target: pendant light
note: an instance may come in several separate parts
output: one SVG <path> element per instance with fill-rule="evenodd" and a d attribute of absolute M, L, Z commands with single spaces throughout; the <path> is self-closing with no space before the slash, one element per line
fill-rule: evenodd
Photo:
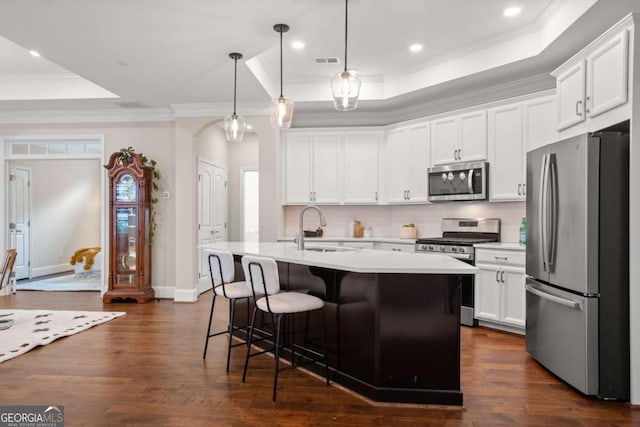
<path fill-rule="evenodd" d="M 242 141 L 246 126 L 246 119 L 242 116 L 237 116 L 236 111 L 236 95 L 237 73 L 237 61 L 244 56 L 240 53 L 234 53 L 229 53 L 229 57 L 234 60 L 234 98 L 233 111 L 232 115 L 225 117 L 224 124 L 225 132 L 227 141 L 232 142 L 238 142 Z"/>
<path fill-rule="evenodd" d="M 347 45 L 348 23 L 348 0 L 345 0 L 345 43 L 344 66 L 344 70 L 336 74 L 332 80 L 332 93 L 336 110 L 341 111 L 347 111 L 356 109 L 358 100 L 361 83 L 361 79 L 358 73 L 354 70 L 348 70 L 347 65 Z"/>
<path fill-rule="evenodd" d="M 282 43 L 283 33 L 289 31 L 289 26 L 285 24 L 276 24 L 273 28 L 276 32 L 280 33 L 280 97 L 272 100 L 271 123 L 274 128 L 290 128 L 292 120 L 294 105 L 293 100 L 283 97 L 283 80 L 282 63 L 283 65 L 282 56 Z"/>

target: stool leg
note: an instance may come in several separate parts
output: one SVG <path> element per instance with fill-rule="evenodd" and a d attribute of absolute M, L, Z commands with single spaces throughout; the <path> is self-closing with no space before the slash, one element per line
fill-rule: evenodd
<path fill-rule="evenodd" d="M 276 344 L 275 342 L 275 366 L 274 379 L 273 390 L 272 401 L 276 402 L 276 397 L 277 385 L 279 369 L 280 345 L 281 332 L 282 314 L 278 314 L 277 317 Z"/>
<path fill-rule="evenodd" d="M 227 353 L 226 372 L 229 372 L 230 359 L 230 355 L 232 343 L 233 332 L 233 328 L 235 312 L 236 299 L 234 298 L 229 301 L 229 307 L 230 313 L 229 311 L 228 338 L 228 349 Z"/>
<path fill-rule="evenodd" d="M 325 365 L 326 373 L 326 382 L 328 386 L 330 381 L 329 378 L 328 354 L 327 352 L 326 333 L 325 325 L 324 312 L 324 309 L 320 309 L 321 317 L 321 325 L 323 340 L 323 349 Z"/>
<path fill-rule="evenodd" d="M 250 303 L 250 298 L 246 298 L 246 306 L 247 314 L 246 312 L 247 329 L 247 333 L 249 333 L 249 329 L 251 328 L 249 321 L 250 317 L 250 307 L 249 309 Z M 247 341 L 247 345 L 249 348 L 249 344 Z M 255 301 L 254 302 L 255 304 Z"/>
<path fill-rule="evenodd" d="M 257 311 L 257 307 L 255 307 L 253 311 L 253 312 L 250 329 L 248 342 L 247 351 L 243 373 L 242 382 L 244 383 L 245 381 L 248 365 L 250 355 L 251 345 L 253 337 L 254 325 Z"/>
<path fill-rule="evenodd" d="M 296 366 L 295 355 L 295 336 L 296 332 L 295 323 L 295 314 L 294 312 L 291 316 L 291 324 L 292 330 L 290 335 L 291 343 L 290 347 L 291 349 L 291 358 L 292 366 Z"/>
<path fill-rule="evenodd" d="M 211 335 L 210 334 L 212 322 L 212 318 L 213 316 L 216 297 L 215 291 L 214 290 L 213 296 L 209 319 L 207 332 L 205 340 L 205 345 L 203 355 L 203 359 L 207 358 L 206 357 L 209 339 Z"/>

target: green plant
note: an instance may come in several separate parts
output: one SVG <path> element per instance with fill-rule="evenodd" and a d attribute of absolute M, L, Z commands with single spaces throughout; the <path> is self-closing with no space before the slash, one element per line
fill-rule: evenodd
<path fill-rule="evenodd" d="M 125 148 L 121 148 L 119 151 L 120 154 L 117 160 L 121 163 L 130 163 L 132 158 L 132 154 L 138 154 L 140 160 L 143 165 L 151 167 L 152 171 L 152 178 L 151 182 L 152 192 L 150 199 L 150 210 L 149 214 L 150 218 L 149 223 L 149 242 L 151 246 L 153 243 L 153 239 L 157 225 L 155 218 L 154 205 L 158 203 L 158 199 L 153 193 L 159 191 L 159 187 L 158 183 L 160 179 L 160 173 L 156 166 L 158 165 L 156 161 L 145 156 L 142 152 L 137 153 L 133 147 L 130 146 Z"/>
<path fill-rule="evenodd" d="M 411 223 L 407 224 L 405 224 L 401 227 L 411 228 L 415 228 L 415 224 Z"/>

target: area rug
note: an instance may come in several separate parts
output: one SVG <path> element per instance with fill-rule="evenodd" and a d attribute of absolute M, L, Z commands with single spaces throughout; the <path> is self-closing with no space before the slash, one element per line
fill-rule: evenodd
<path fill-rule="evenodd" d="M 101 277 L 98 271 L 98 274 L 91 273 L 73 274 L 53 277 L 48 279 L 34 280 L 22 283 L 19 280 L 16 285 L 16 290 L 56 291 L 100 291 L 102 287 Z"/>
<path fill-rule="evenodd" d="M 66 311 L 50 310 L 4 310 L 0 311 L 0 363 L 27 352 L 38 346 L 49 344 L 59 338 L 72 335 L 126 314 L 125 312 Z M 6 330 L 2 328 L 9 326 Z"/>

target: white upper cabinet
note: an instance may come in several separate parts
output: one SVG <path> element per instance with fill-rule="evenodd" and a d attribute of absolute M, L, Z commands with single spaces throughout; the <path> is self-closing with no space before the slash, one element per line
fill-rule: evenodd
<path fill-rule="evenodd" d="M 429 161 L 429 123 L 419 123 L 400 127 L 389 130 L 386 135 L 386 201 L 393 203 L 404 203 L 427 202 L 428 190 L 427 186 Z"/>
<path fill-rule="evenodd" d="M 586 112 L 589 117 L 594 117 L 627 102 L 628 87 L 628 31 L 624 30 L 587 57 L 587 85 Z"/>
<path fill-rule="evenodd" d="M 557 109 L 555 96 L 547 96 L 522 102 L 523 116 L 524 144 L 526 151 L 530 151 L 558 140 L 559 136 L 557 131 L 556 114 Z"/>
<path fill-rule="evenodd" d="M 283 145 L 283 172 L 283 190 L 284 204 L 303 204 L 314 203 L 335 204 L 340 203 L 341 175 L 340 161 L 341 153 L 341 136 L 339 132 L 288 131 L 284 136 Z"/>
<path fill-rule="evenodd" d="M 490 183 L 489 188 L 491 201 L 525 200 L 526 152 L 523 141 L 522 106 L 518 103 L 490 109 L 488 122 L 489 140 Z"/>
<path fill-rule="evenodd" d="M 459 115 L 460 125 L 460 138 L 458 156 L 458 161 L 465 161 L 463 162 L 483 160 L 487 158 L 487 118 L 485 110 Z"/>
<path fill-rule="evenodd" d="M 552 73 L 557 82 L 558 122 L 557 131 L 563 131 L 586 121 L 586 126 L 578 131 L 594 131 L 629 118 L 629 111 L 619 111 L 618 107 L 626 105 L 628 100 L 629 50 L 629 29 L 633 23 L 630 17 L 613 27 Z"/>
<path fill-rule="evenodd" d="M 312 201 L 312 168 L 313 134 L 309 132 L 292 132 L 284 134 L 283 147 L 283 202 L 286 204 L 305 204 Z"/>
<path fill-rule="evenodd" d="M 586 69 L 584 60 L 575 64 L 557 77 L 557 95 L 559 112 L 558 123 L 558 131 L 584 121 L 586 117 L 584 103 L 586 97 L 585 93 Z"/>
<path fill-rule="evenodd" d="M 335 204 L 340 202 L 340 196 L 342 180 L 341 169 L 341 136 L 339 132 L 328 132 L 314 134 L 313 157 L 313 203 Z"/>
<path fill-rule="evenodd" d="M 344 188 L 343 200 L 345 204 L 376 204 L 379 199 L 378 178 L 379 180 L 379 150 L 381 131 L 348 131 L 344 132 L 344 150 L 343 154 Z"/>
<path fill-rule="evenodd" d="M 486 110 L 473 112 L 434 120 L 431 125 L 431 151 L 432 165 L 437 165 L 461 162 L 484 160 L 487 156 L 487 125 Z"/>

